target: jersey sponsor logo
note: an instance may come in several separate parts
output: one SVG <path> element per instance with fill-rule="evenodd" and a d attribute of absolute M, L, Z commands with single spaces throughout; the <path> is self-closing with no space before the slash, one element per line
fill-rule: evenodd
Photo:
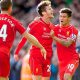
<path fill-rule="evenodd" d="M 63 35 L 59 34 L 58 35 L 59 38 L 66 39 L 67 37 Z"/>
<path fill-rule="evenodd" d="M 50 33 L 44 32 L 42 36 L 42 37 L 46 38 L 50 38 Z"/>

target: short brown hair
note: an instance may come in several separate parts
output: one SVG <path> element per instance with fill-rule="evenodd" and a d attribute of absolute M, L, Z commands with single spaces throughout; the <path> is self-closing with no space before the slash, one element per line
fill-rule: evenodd
<path fill-rule="evenodd" d="M 63 8 L 58 12 L 62 13 L 66 13 L 68 16 L 69 17 L 73 16 L 72 15 L 72 13 L 71 9 L 67 8 Z"/>
<path fill-rule="evenodd" d="M 12 5 L 12 1 L 10 0 L 1 0 L 1 10 L 8 10 L 11 5 Z"/>
<path fill-rule="evenodd" d="M 45 11 L 45 7 L 51 4 L 51 2 L 47 0 L 48 1 L 42 1 L 38 4 L 37 8 L 37 12 L 40 13 L 38 14 L 42 16 L 42 12 Z"/>

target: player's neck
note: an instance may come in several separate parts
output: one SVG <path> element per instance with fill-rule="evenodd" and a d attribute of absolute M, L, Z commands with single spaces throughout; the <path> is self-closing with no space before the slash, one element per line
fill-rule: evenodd
<path fill-rule="evenodd" d="M 42 19 L 45 23 L 49 24 L 50 23 L 50 19 L 48 18 L 46 18 L 42 17 Z"/>
<path fill-rule="evenodd" d="M 1 11 L 1 14 L 9 14 L 9 12 L 7 11 Z"/>
<path fill-rule="evenodd" d="M 64 25 L 60 24 L 61 27 L 66 27 L 70 26 L 70 24 L 66 24 Z"/>

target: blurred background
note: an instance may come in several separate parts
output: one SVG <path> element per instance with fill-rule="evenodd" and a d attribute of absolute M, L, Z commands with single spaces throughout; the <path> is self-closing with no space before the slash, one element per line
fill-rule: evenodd
<path fill-rule="evenodd" d="M 36 10 L 36 8 L 37 4 L 42 0 L 13 0 L 13 10 L 12 15 L 16 18 L 23 24 L 26 29 L 28 25 L 32 20 L 34 20 L 35 17 L 39 15 L 38 14 Z M 52 23 L 55 24 L 59 23 L 58 16 L 59 10 L 64 7 L 68 7 L 72 10 L 73 14 L 71 24 L 75 25 L 78 29 L 79 31 L 80 29 L 80 0 L 50 0 L 52 4 L 52 6 L 54 10 L 54 18 L 52 19 Z M 17 33 L 16 40 L 14 42 L 13 49 L 12 47 L 11 53 L 11 57 L 10 61 L 11 65 L 10 80 L 28 80 L 30 79 L 25 79 L 21 78 L 22 73 L 21 72 L 22 66 L 22 62 L 24 62 L 23 60 L 25 55 L 26 55 L 27 52 L 28 54 L 28 50 L 30 45 L 27 43 L 26 44 L 20 51 L 19 53 L 20 57 L 20 60 L 16 62 L 13 57 L 14 51 L 17 45 L 21 38 L 19 33 Z M 80 70 L 78 69 L 74 76 L 73 80 L 80 80 Z M 80 53 L 80 41 L 78 42 L 77 43 L 77 51 L 79 51 Z M 57 61 L 57 57 L 54 57 L 52 62 L 57 66 L 58 63 L 54 63 Z M 56 52 L 56 47 L 54 44 L 53 48 L 55 48 L 54 51 L 55 54 Z M 56 69 L 56 74 L 55 72 L 53 73 L 57 75 L 58 71 Z M 56 80 L 60 80 L 57 78 L 53 79 Z M 26 74 L 23 76 L 27 77 Z M 76 76 L 77 78 L 74 77 Z"/>

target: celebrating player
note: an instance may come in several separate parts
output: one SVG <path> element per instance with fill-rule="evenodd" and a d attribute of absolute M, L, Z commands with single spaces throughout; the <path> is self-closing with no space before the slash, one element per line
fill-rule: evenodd
<path fill-rule="evenodd" d="M 30 41 L 29 42 L 40 48 L 40 50 L 44 53 L 42 54 L 46 54 L 46 51 L 43 47 L 38 41 L 37 39 L 27 32 L 26 31 L 23 27 L 16 19 L 11 16 L 10 16 L 12 9 L 12 4 L 11 0 L 1 0 L 1 7 L 0 22 L 0 80 L 8 80 L 8 78 L 10 70 L 10 50 L 12 46 L 14 39 L 16 35 L 16 31 L 17 31 L 21 34 L 26 38 Z"/>
<path fill-rule="evenodd" d="M 70 22 L 72 14 L 72 11 L 70 9 L 66 8 L 62 8 L 60 11 L 59 19 L 60 23 L 61 24 L 55 25 L 57 26 L 53 29 L 55 30 L 51 32 L 51 35 L 56 42 L 57 48 L 58 57 L 59 61 L 59 68 L 60 80 L 71 80 L 72 76 L 73 75 L 75 71 L 78 66 L 79 62 L 79 58 L 77 53 L 76 52 L 76 41 L 78 33 L 78 30 L 74 27 L 76 26 L 71 25 Z"/>
<path fill-rule="evenodd" d="M 50 35 L 51 28 L 52 28 L 54 27 L 52 23 L 50 21 L 51 18 L 53 18 L 53 10 L 51 6 L 51 2 L 49 1 L 42 1 L 38 4 L 37 9 L 37 10 L 40 16 L 40 19 L 36 20 L 35 20 L 29 24 L 28 28 L 27 29 L 29 32 L 30 33 L 36 37 L 44 47 L 45 48 L 47 52 L 47 56 L 45 60 L 44 58 L 41 54 L 40 50 L 34 46 L 31 47 L 30 54 L 30 63 L 31 71 L 33 76 L 33 80 L 49 80 L 50 78 L 50 63 L 52 55 L 52 43 L 53 41 Z M 19 45 L 18 46 L 18 47 L 15 52 L 15 56 L 16 55 L 20 52 L 19 51 L 22 47 L 26 41 L 26 40 L 27 39 L 23 38 Z"/>

